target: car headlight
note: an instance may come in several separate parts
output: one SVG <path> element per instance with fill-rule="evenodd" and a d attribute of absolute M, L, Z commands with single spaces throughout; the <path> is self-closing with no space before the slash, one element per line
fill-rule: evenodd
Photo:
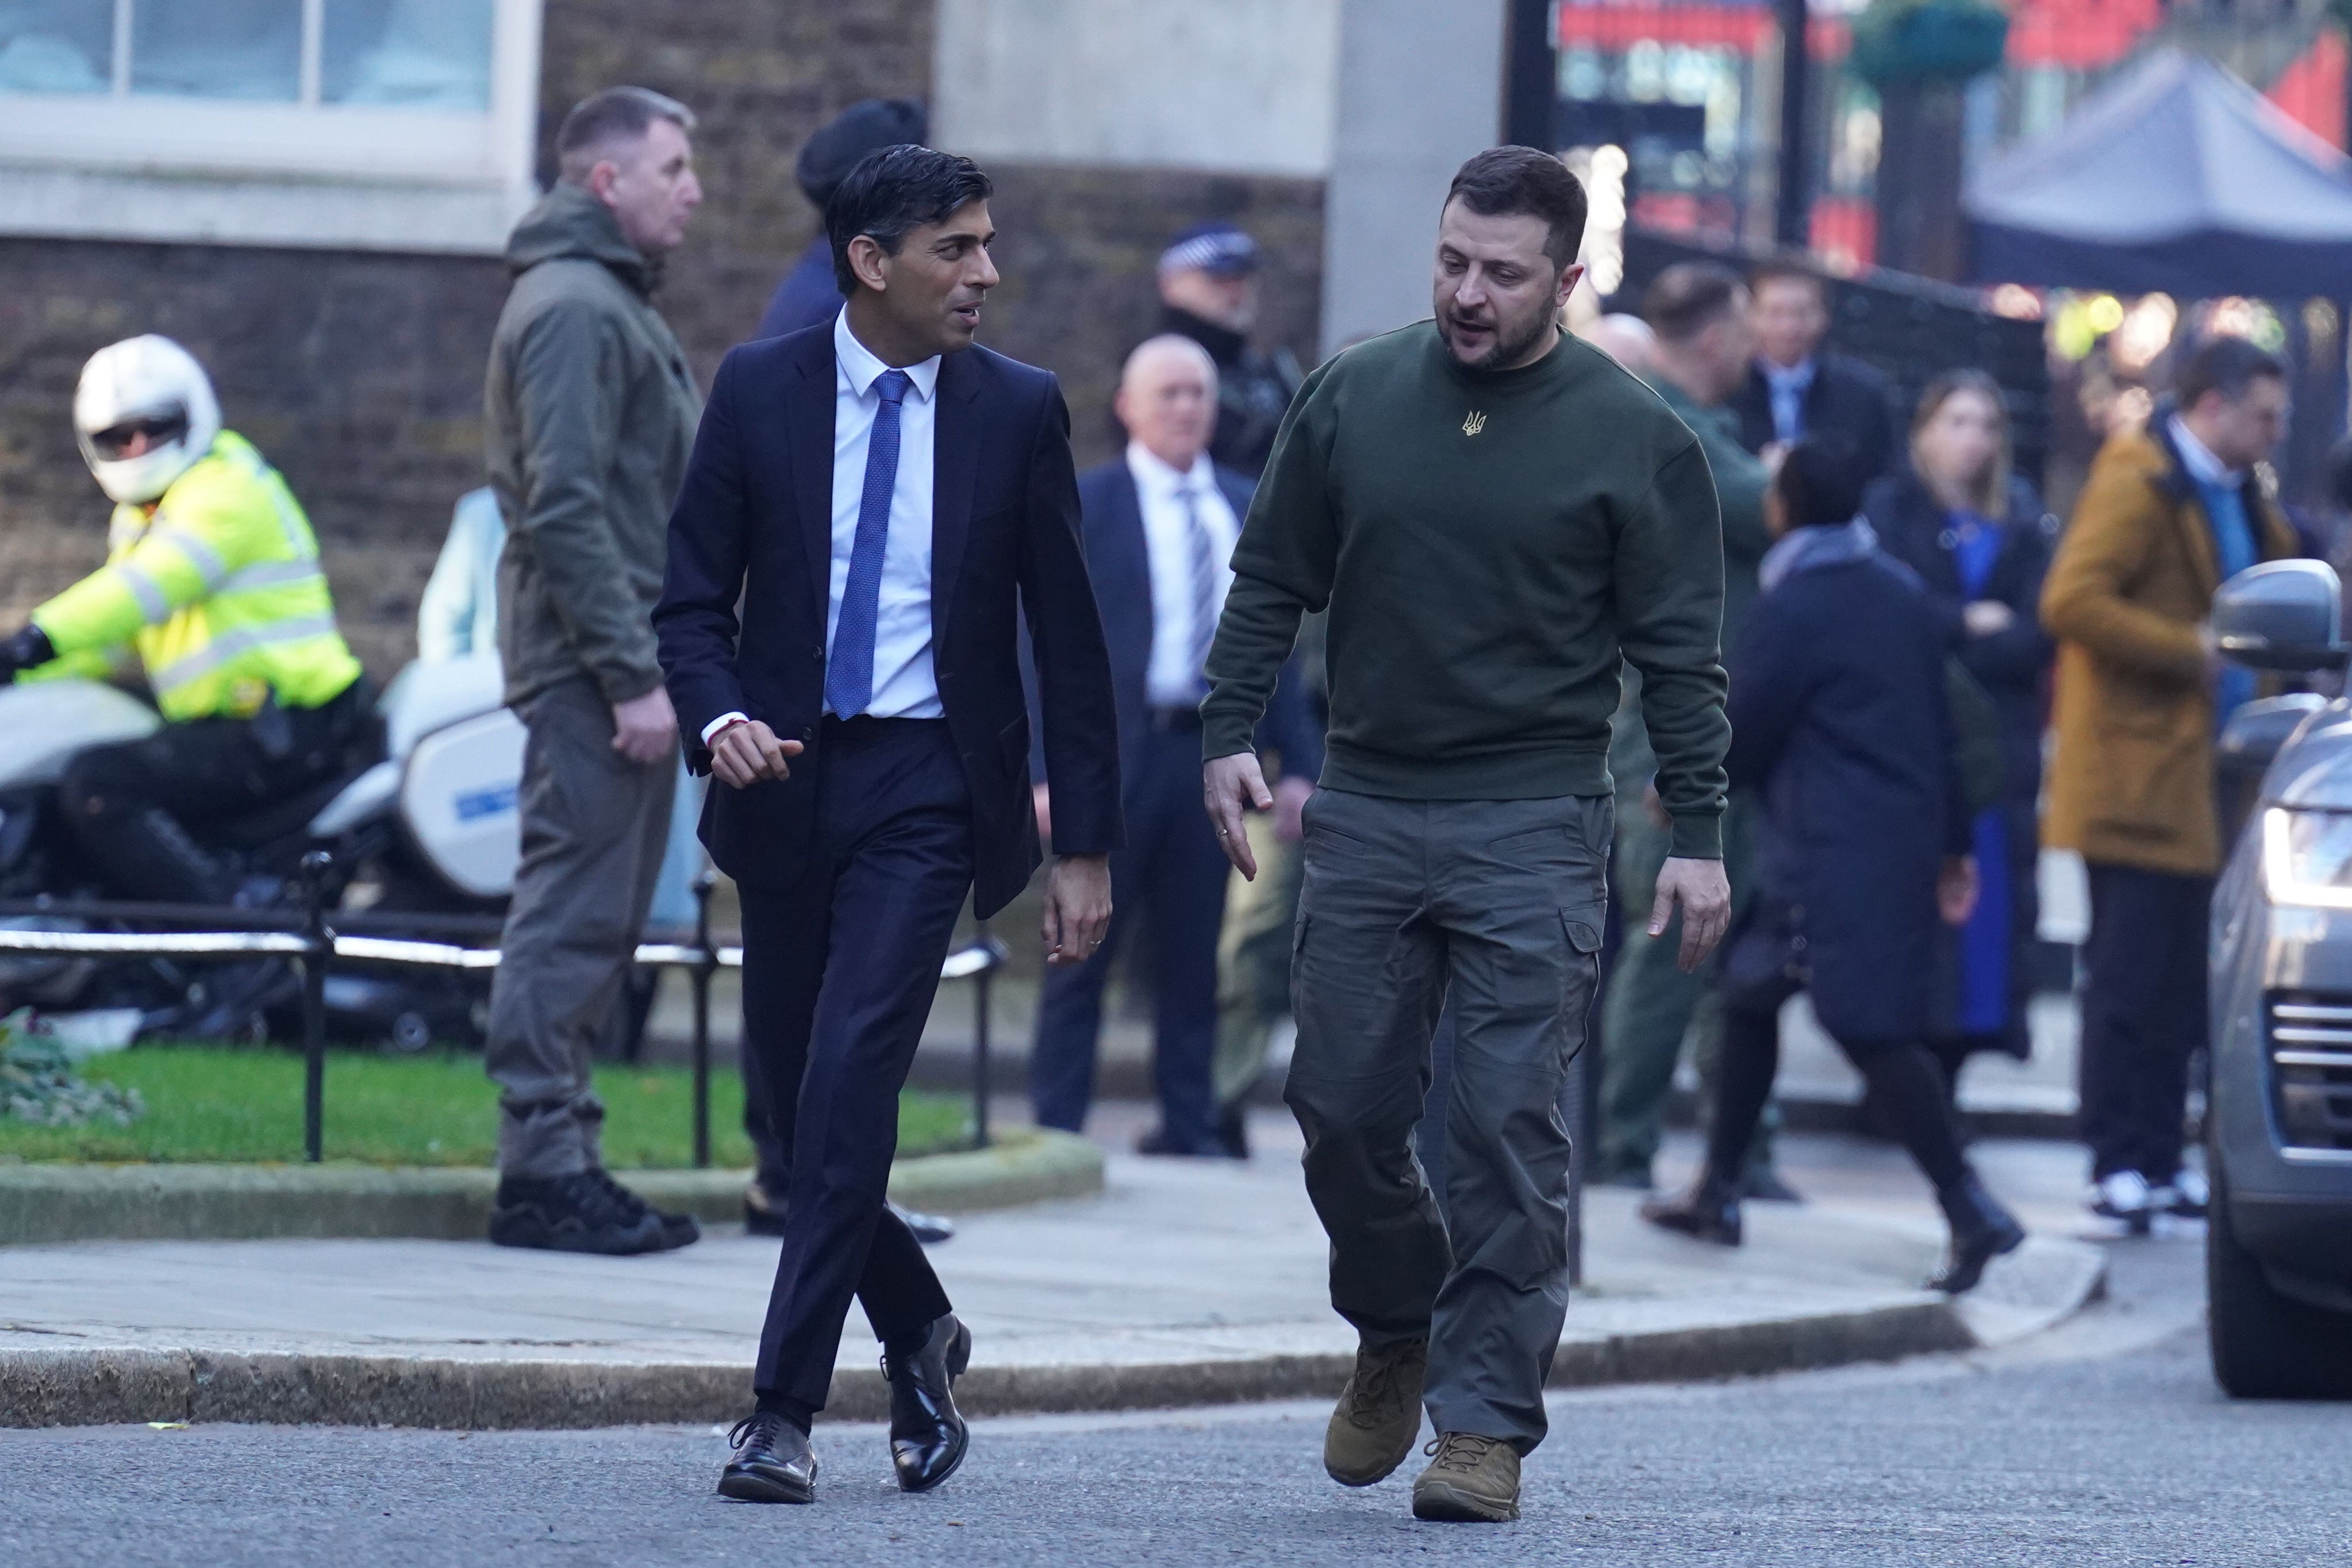
<path fill-rule="evenodd" d="M 2352 812 L 2305 810 L 2273 807 L 2265 811 L 2263 825 L 2263 861 L 2265 885 L 2272 903 L 2330 909 L 2352 909 Z"/>

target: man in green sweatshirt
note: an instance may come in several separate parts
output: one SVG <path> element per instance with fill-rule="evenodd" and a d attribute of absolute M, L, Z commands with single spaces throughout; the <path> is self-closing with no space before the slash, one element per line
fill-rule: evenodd
<path fill-rule="evenodd" d="M 1423 1519 L 1517 1518 L 1520 1460 L 1546 1433 L 1542 1391 L 1565 1315 L 1568 1138 L 1554 1108 L 1595 986 L 1612 821 L 1608 748 L 1622 661 L 1639 669 L 1661 803 L 1675 825 L 1648 927 L 1683 912 L 1682 962 L 1696 966 L 1721 937 L 1729 911 L 1719 840 L 1728 732 L 1719 650 L 1724 554 L 1715 492 L 1699 444 L 1649 388 L 1557 324 L 1578 279 L 1585 193 L 1558 160 L 1524 147 L 1481 153 L 1458 172 L 1440 216 L 1433 319 L 1348 349 L 1310 376 L 1293 403 L 1237 547 L 1203 706 L 1206 804 L 1235 867 L 1254 877 L 1243 812 L 1271 805 L 1251 739 L 1305 613 L 1328 609 L 1330 725 L 1321 786 L 1309 803 L 1294 983 L 1298 1037 L 1286 1095 L 1305 1133 L 1307 1191 L 1330 1237 L 1332 1303 L 1360 1334 L 1358 1364 L 1326 1433 L 1326 1469 L 1347 1486 L 1382 1480 L 1411 1454 L 1424 1400 L 1440 1440 L 1412 1499 Z M 1432 1031 L 1449 995 L 1457 1017 L 1444 1215 L 1409 1147 L 1428 1081 Z"/>

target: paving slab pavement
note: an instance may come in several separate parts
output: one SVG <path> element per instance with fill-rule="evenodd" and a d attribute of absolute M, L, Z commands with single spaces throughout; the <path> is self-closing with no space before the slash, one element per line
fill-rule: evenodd
<path fill-rule="evenodd" d="M 749 1363 L 772 1272 L 776 1243 L 725 1227 L 675 1255 L 618 1259 L 500 1250 L 481 1243 L 416 1239 L 95 1242 L 0 1250 L 0 1426 L 107 1418 L 338 1419 L 446 1426 L 601 1425 L 620 1421 L 715 1418 L 745 1403 Z M 1259 1119 L 1258 1156 L 1245 1164 L 1110 1156 L 1103 1195 L 972 1217 L 932 1258 L 978 1343 L 965 1397 L 977 1411 L 1129 1408 L 1303 1394 L 1335 1390 L 1352 1354 L 1353 1334 L 1327 1307 L 1325 1241 L 1298 1181 L 1297 1134 L 1278 1114 Z M 1749 1205 L 1749 1245 L 1732 1252 L 1690 1243 L 1640 1224 L 1631 1193 L 1589 1194 L 1586 1285 L 1571 1304 L 1555 1382 L 1570 1384 L 1730 1375 L 2002 1342 L 2066 1315 L 2096 1289 L 2104 1263 L 2095 1247 L 2039 1237 L 1957 1306 L 1918 1288 L 1940 1248 L 1940 1226 L 1925 1202 Z M 874 1344 L 854 1312 L 835 1374 L 835 1413 L 870 1419 L 884 1405 Z"/>

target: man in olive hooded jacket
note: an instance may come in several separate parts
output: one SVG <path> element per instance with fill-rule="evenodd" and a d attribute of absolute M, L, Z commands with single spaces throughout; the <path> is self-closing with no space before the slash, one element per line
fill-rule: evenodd
<path fill-rule="evenodd" d="M 491 1004 L 486 1065 L 501 1088 L 500 1181 L 489 1230 L 500 1245 L 625 1254 L 683 1245 L 697 1238 L 691 1217 L 659 1215 L 604 1174 L 599 1135 L 604 1109 L 590 1087 L 590 1056 L 632 961 L 665 848 L 677 775 L 676 728 L 648 617 L 663 584 L 668 517 L 698 425 L 701 399 L 677 341 L 651 301 L 664 257 L 678 244 L 701 194 L 691 165 L 691 112 L 646 89 L 619 87 L 593 95 L 571 110 L 558 134 L 561 181 L 517 226 L 507 252 L 516 278 L 493 339 L 486 395 L 488 474 L 509 531 L 499 565 L 499 633 L 508 700 L 529 731 L 520 797 L 523 848 Z"/>

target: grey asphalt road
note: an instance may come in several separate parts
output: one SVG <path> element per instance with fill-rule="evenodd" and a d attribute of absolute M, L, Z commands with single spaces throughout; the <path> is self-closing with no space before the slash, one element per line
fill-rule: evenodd
<path fill-rule="evenodd" d="M 2352 1406 L 2231 1405 L 2210 1384 L 2198 1325 L 2200 1242 L 2186 1237 L 2118 1247 L 2110 1298 L 2065 1327 L 2007 1351 L 1734 1384 L 1580 1392 L 1553 1401 L 1553 1436 L 1528 1463 L 1525 1519 L 1510 1526 L 1423 1525 L 1409 1518 L 1408 1476 L 1360 1493 L 1332 1487 L 1318 1468 L 1322 1408 L 1298 1405 L 1118 1417 L 1006 1419 L 979 1426 L 971 1462 L 940 1494 L 908 1499 L 892 1490 L 879 1429 L 820 1426 L 821 1502 L 803 1510 L 730 1504 L 709 1495 L 724 1439 L 708 1429 L 474 1434 L 236 1427 L 0 1433 L 0 1563 L 13 1568 L 311 1565 L 554 1564 L 1483 1563 L 1979 1565 L 2340 1564 L 2352 1560 Z"/>

